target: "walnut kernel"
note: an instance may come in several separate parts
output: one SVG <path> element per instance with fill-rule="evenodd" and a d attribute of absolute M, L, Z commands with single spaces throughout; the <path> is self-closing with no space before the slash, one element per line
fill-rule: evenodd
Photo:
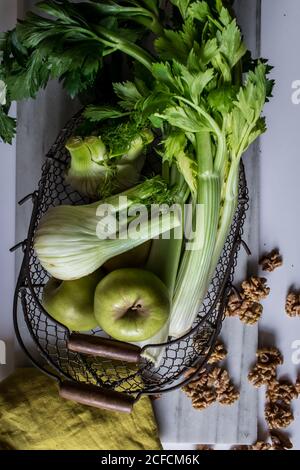
<path fill-rule="evenodd" d="M 268 347 L 264 348 L 259 348 L 256 354 L 257 358 L 257 366 L 261 368 L 267 369 L 268 368 L 270 369 L 283 364 L 283 357 L 281 353 L 277 348 L 273 347 Z"/>
<path fill-rule="evenodd" d="M 264 278 L 253 276 L 251 278 L 247 280 L 242 283 L 242 293 L 245 299 L 255 302 L 259 302 L 263 299 L 264 299 L 268 296 L 270 292 L 270 288 L 266 285 L 267 280 Z"/>
<path fill-rule="evenodd" d="M 249 373 L 248 375 L 248 379 L 250 383 L 257 388 L 270 383 L 271 381 L 275 379 L 276 375 L 276 370 L 275 368 L 267 369 L 261 368 L 256 365 L 255 365 Z"/>
<path fill-rule="evenodd" d="M 245 300 L 242 304 L 240 309 L 239 316 L 240 320 L 244 323 L 249 325 L 253 325 L 257 323 L 261 317 L 263 311 L 263 307 L 260 303 L 247 300 Z"/>
<path fill-rule="evenodd" d="M 270 435 L 272 443 L 272 449 L 275 450 L 291 450 L 293 447 L 293 445 L 289 438 L 284 434 L 274 430 L 270 430 Z"/>
<path fill-rule="evenodd" d="M 221 341 L 218 341 L 208 361 L 208 364 L 215 364 L 225 359 L 227 355 L 227 351 L 224 345 Z"/>
<path fill-rule="evenodd" d="M 288 316 L 293 317 L 300 316 L 300 294 L 292 292 L 290 292 L 287 297 L 286 302 L 285 309 Z"/>
<path fill-rule="evenodd" d="M 278 403 L 269 402 L 265 406 L 265 418 L 268 424 L 271 429 L 276 429 L 285 428 L 289 426 L 293 422 L 294 418 L 293 413 L 290 407 L 286 405 Z"/>
<path fill-rule="evenodd" d="M 259 263 L 262 267 L 262 270 L 269 272 L 273 272 L 276 268 L 281 267 L 283 263 L 281 255 L 280 256 L 279 250 L 275 249 L 268 254 L 262 257 Z"/>
<path fill-rule="evenodd" d="M 279 381 L 275 380 L 269 384 L 266 395 L 269 401 L 274 402 L 278 401 L 282 401 L 283 403 L 290 404 L 292 400 L 296 399 L 298 396 L 295 385 L 287 381 Z"/>

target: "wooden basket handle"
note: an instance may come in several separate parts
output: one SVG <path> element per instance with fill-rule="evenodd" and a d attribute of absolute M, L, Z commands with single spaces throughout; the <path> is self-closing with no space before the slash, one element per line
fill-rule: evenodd
<path fill-rule="evenodd" d="M 83 354 L 100 357 L 113 360 L 122 361 L 135 364 L 139 363 L 141 356 L 141 349 L 137 346 L 100 337 L 74 333 L 70 335 L 68 342 L 68 349 L 71 351 Z"/>
<path fill-rule="evenodd" d="M 60 397 L 85 405 L 102 409 L 126 413 L 131 413 L 135 402 L 135 398 L 125 394 L 111 390 L 107 390 L 93 385 L 68 381 L 60 383 L 59 392 Z"/>

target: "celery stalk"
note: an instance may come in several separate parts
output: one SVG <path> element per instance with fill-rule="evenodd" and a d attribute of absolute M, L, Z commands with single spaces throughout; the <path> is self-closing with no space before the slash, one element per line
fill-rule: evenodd
<path fill-rule="evenodd" d="M 170 294 L 170 299 L 172 299 L 174 291 L 178 268 L 182 250 L 183 239 L 175 239 L 174 235 L 176 231 L 172 230 L 169 234 L 171 239 L 165 240 L 160 237 L 159 239 L 152 242 L 152 247 L 146 267 L 147 270 L 151 271 L 159 277 L 164 283 L 168 289 Z M 140 344 L 141 348 L 147 344 L 160 344 L 164 343 L 168 340 L 170 324 L 169 320 L 166 325 L 155 336 Z M 163 348 L 147 348 L 142 355 L 145 358 L 158 365 L 165 349 Z"/>
<path fill-rule="evenodd" d="M 158 239 L 153 241 L 149 257 L 145 268 L 157 275 L 167 287 L 169 292 L 171 303 L 173 298 L 183 246 L 183 241 L 184 237 L 183 230 L 184 225 L 182 219 L 180 228 L 181 234 L 176 229 L 169 232 L 166 238 L 165 234 Z M 178 185 L 181 188 L 177 199 L 181 200 L 181 210 L 183 216 L 184 205 L 189 193 L 187 186 L 181 174 L 179 173 L 175 164 L 172 164 L 170 171 L 172 177 L 173 183 Z M 141 347 L 150 344 L 161 344 L 167 342 L 169 335 L 170 321 L 168 321 L 161 331 L 156 334 L 155 336 L 140 344 Z M 156 364 L 158 366 L 165 348 L 164 347 L 158 348 L 147 348 L 142 355 L 145 358 Z"/>
<path fill-rule="evenodd" d="M 210 281 L 209 277 L 211 261 L 216 241 L 219 218 L 220 202 L 220 179 L 218 174 L 214 172 L 210 133 L 203 132 L 196 135 L 198 166 L 199 171 L 198 178 L 198 184 L 197 203 L 203 206 L 203 228 L 197 220 L 196 230 L 196 234 L 194 242 L 197 248 L 194 250 L 185 251 L 179 272 L 173 302 L 173 306 L 170 327 L 170 335 L 176 337 L 180 336 L 190 329 L 205 295 Z"/>
<path fill-rule="evenodd" d="M 213 255 L 211 263 L 210 278 L 212 278 L 215 270 L 217 266 L 228 236 L 238 203 L 239 170 L 239 165 L 235 163 L 231 166 L 228 178 L 225 188 L 225 195 L 223 201 L 223 206 L 221 210 L 221 213 L 217 238 Z"/>

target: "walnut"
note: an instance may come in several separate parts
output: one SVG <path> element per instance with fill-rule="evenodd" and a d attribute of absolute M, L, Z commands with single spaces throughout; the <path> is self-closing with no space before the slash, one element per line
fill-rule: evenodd
<path fill-rule="evenodd" d="M 291 317 L 293 317 L 300 316 L 300 294 L 294 293 L 295 292 L 290 292 L 287 297 L 286 302 L 285 309 L 287 314 Z"/>
<path fill-rule="evenodd" d="M 269 384 L 266 395 L 269 401 L 274 402 L 278 401 L 282 401 L 283 403 L 290 404 L 292 400 L 296 399 L 298 396 L 295 385 L 287 381 L 280 381 L 274 380 Z"/>
<path fill-rule="evenodd" d="M 211 338 L 211 328 L 202 328 L 200 333 L 195 335 L 193 339 L 193 347 L 198 354 L 201 355 L 205 354 L 206 348 L 207 350 L 207 345 L 209 342 Z"/>
<path fill-rule="evenodd" d="M 274 381 L 276 377 L 276 366 L 283 364 L 283 358 L 280 352 L 277 348 L 259 348 L 256 354 L 257 360 L 255 365 L 249 373 L 248 376 L 249 381 L 256 387 L 259 387 L 263 385 L 267 385 Z"/>
<path fill-rule="evenodd" d="M 296 382 L 295 387 L 296 391 L 299 397 L 300 393 L 300 377 L 299 377 Z"/>
<path fill-rule="evenodd" d="M 270 435 L 272 443 L 272 449 L 275 450 L 289 450 L 293 449 L 293 445 L 288 436 L 284 435 L 284 434 L 277 431 L 271 430 Z"/>
<path fill-rule="evenodd" d="M 239 393 L 231 382 L 228 372 L 218 367 L 214 367 L 209 373 L 208 386 L 214 387 L 216 392 L 216 398 L 218 402 L 224 405 L 232 405 L 239 397 Z"/>
<path fill-rule="evenodd" d="M 242 288 L 243 292 L 242 294 L 246 300 L 249 300 L 255 302 L 260 302 L 260 301 L 268 296 L 270 292 L 270 288 L 266 285 L 267 280 L 265 278 L 257 277 L 254 276 L 249 279 L 243 282 L 242 284 Z"/>
<path fill-rule="evenodd" d="M 183 390 L 185 392 L 187 396 L 191 397 L 195 395 L 195 392 L 202 391 L 203 387 L 207 386 L 208 379 L 208 375 L 205 370 L 197 377 L 190 382 L 182 388 L 182 392 Z"/>
<path fill-rule="evenodd" d="M 255 444 L 250 447 L 250 450 L 257 451 L 267 451 L 271 450 L 271 444 L 266 442 L 261 441 L 257 441 Z"/>
<path fill-rule="evenodd" d="M 182 390 L 192 401 L 192 405 L 195 409 L 202 410 L 206 408 L 216 401 L 216 395 L 215 390 L 207 385 L 208 379 L 208 374 L 206 371 L 202 371 L 195 379 L 182 388 Z M 193 374 L 195 371 L 195 369 L 191 369 Z"/>
<path fill-rule="evenodd" d="M 247 451 L 251 450 L 251 446 L 245 445 L 236 445 L 238 446 L 234 446 L 229 450 L 236 451 Z"/>
<path fill-rule="evenodd" d="M 225 391 L 227 387 L 228 387 L 230 383 L 230 379 L 229 375 L 227 371 L 219 367 L 215 367 L 210 370 L 210 371 L 208 375 L 208 386 L 214 387 L 218 389 L 220 391 Z"/>
<path fill-rule="evenodd" d="M 218 341 L 208 361 L 208 364 L 215 364 L 225 359 L 227 355 L 227 351 L 224 345 L 221 341 Z"/>
<path fill-rule="evenodd" d="M 239 394 L 231 383 L 228 372 L 218 367 L 214 367 L 209 372 L 204 371 L 197 377 L 181 389 L 192 401 L 192 406 L 198 410 L 203 410 L 212 404 L 217 401 L 222 404 L 226 405 L 230 405 L 238 399 Z M 193 373 L 196 371 L 192 368 Z M 188 372 L 184 375 L 188 376 Z"/>
<path fill-rule="evenodd" d="M 212 446 L 200 444 L 196 446 L 196 450 L 203 451 L 212 451 L 215 449 Z"/>
<path fill-rule="evenodd" d="M 270 402 L 265 405 L 265 418 L 270 428 L 273 429 L 285 428 L 289 426 L 293 422 L 294 418 L 293 413 L 290 407 L 284 404 L 278 402 L 274 403 Z"/>
<path fill-rule="evenodd" d="M 257 358 L 257 366 L 260 368 L 267 369 L 271 369 L 279 365 L 283 365 L 283 357 L 281 353 L 277 348 L 273 347 L 268 347 L 270 348 L 262 348 L 258 349 L 256 354 Z"/>
<path fill-rule="evenodd" d="M 247 299 L 244 294 L 238 295 L 234 292 L 229 298 L 228 304 L 225 312 L 225 316 L 232 317 L 239 316 L 240 320 L 246 324 L 252 325 L 258 322 L 263 312 L 263 308 L 261 304 L 252 300 Z"/>
<path fill-rule="evenodd" d="M 229 296 L 229 298 L 228 303 L 225 312 L 225 316 L 230 317 L 238 316 L 240 311 L 240 309 L 243 303 L 243 301 L 242 297 L 237 295 L 237 293 L 234 293 Z"/>
<path fill-rule="evenodd" d="M 212 404 L 216 402 L 216 394 L 214 389 L 209 387 L 204 387 L 196 389 L 194 395 L 191 396 L 192 402 L 192 406 L 197 410 L 203 410 L 207 408 Z"/>
<path fill-rule="evenodd" d="M 255 365 L 249 373 L 248 375 L 248 379 L 252 384 L 253 385 L 258 388 L 260 386 L 269 384 L 272 380 L 274 380 L 276 376 L 276 369 L 274 368 L 261 368 L 257 366 L 259 365 Z"/>
<path fill-rule="evenodd" d="M 263 310 L 263 306 L 259 303 L 247 300 L 245 300 L 242 304 L 239 313 L 239 317 L 242 322 L 249 325 L 253 325 L 257 323 L 261 317 Z"/>
<path fill-rule="evenodd" d="M 222 404 L 225 405 L 231 405 L 239 399 L 240 395 L 239 391 L 231 384 L 225 391 L 217 393 L 217 401 Z"/>
<path fill-rule="evenodd" d="M 271 444 L 262 441 L 258 441 L 255 444 L 251 445 L 241 445 L 232 447 L 231 450 L 239 450 L 258 451 L 264 451 L 271 450 Z"/>
<path fill-rule="evenodd" d="M 262 270 L 269 272 L 273 272 L 276 268 L 281 267 L 283 263 L 281 255 L 280 256 L 279 250 L 276 249 L 274 250 L 268 254 L 262 257 L 259 262 L 262 267 Z"/>

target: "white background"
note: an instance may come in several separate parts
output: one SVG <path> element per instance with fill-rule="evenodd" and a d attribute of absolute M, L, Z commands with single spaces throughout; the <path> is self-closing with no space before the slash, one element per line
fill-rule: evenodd
<path fill-rule="evenodd" d="M 300 8 L 300 0 L 262 0 L 262 55 L 268 58 L 275 68 L 272 74 L 276 81 L 274 98 L 266 108 L 268 132 L 261 140 L 260 179 L 260 219 L 259 217 L 261 251 L 271 249 L 276 246 L 280 247 L 284 257 L 284 266 L 273 274 L 267 275 L 272 292 L 265 304 L 264 317 L 260 324 L 260 344 L 265 345 L 277 345 L 284 353 L 285 363 L 280 369 L 280 376 L 295 379 L 300 372 L 300 365 L 292 364 L 292 343 L 300 338 L 300 319 L 289 319 L 284 312 L 284 303 L 287 292 L 291 285 L 300 288 L 300 247 L 299 243 L 300 161 L 299 141 L 300 131 L 300 106 L 292 103 L 292 82 L 300 79 L 300 57 L 298 49 L 299 40 Z M 0 338 L 7 342 L 9 361 L 7 366 L 0 366 L 0 378 L 6 375 L 13 367 L 12 344 L 13 340 L 12 317 L 12 300 L 15 280 L 14 257 L 8 253 L 8 248 L 14 244 L 15 238 L 16 170 L 16 154 L 15 145 L 9 146 L 0 145 L 1 170 L 0 175 L 0 215 L 1 225 L 0 262 Z M 16 17 L 16 0 L 0 0 L 0 29 L 4 30 L 13 25 Z M 294 403 L 295 423 L 288 429 L 296 448 L 300 450 L 300 400 Z M 260 427 L 264 429 L 263 410 L 264 396 L 260 392 Z M 36 113 L 34 129 L 38 130 L 39 117 Z M 28 126 L 29 131 L 33 124 L 21 121 L 21 126 Z M 18 162 L 22 157 L 19 143 Z M 38 169 L 32 168 L 36 179 Z M 40 118 L 45 117 L 42 112 Z M 32 184 L 34 190 L 35 180 Z"/>

